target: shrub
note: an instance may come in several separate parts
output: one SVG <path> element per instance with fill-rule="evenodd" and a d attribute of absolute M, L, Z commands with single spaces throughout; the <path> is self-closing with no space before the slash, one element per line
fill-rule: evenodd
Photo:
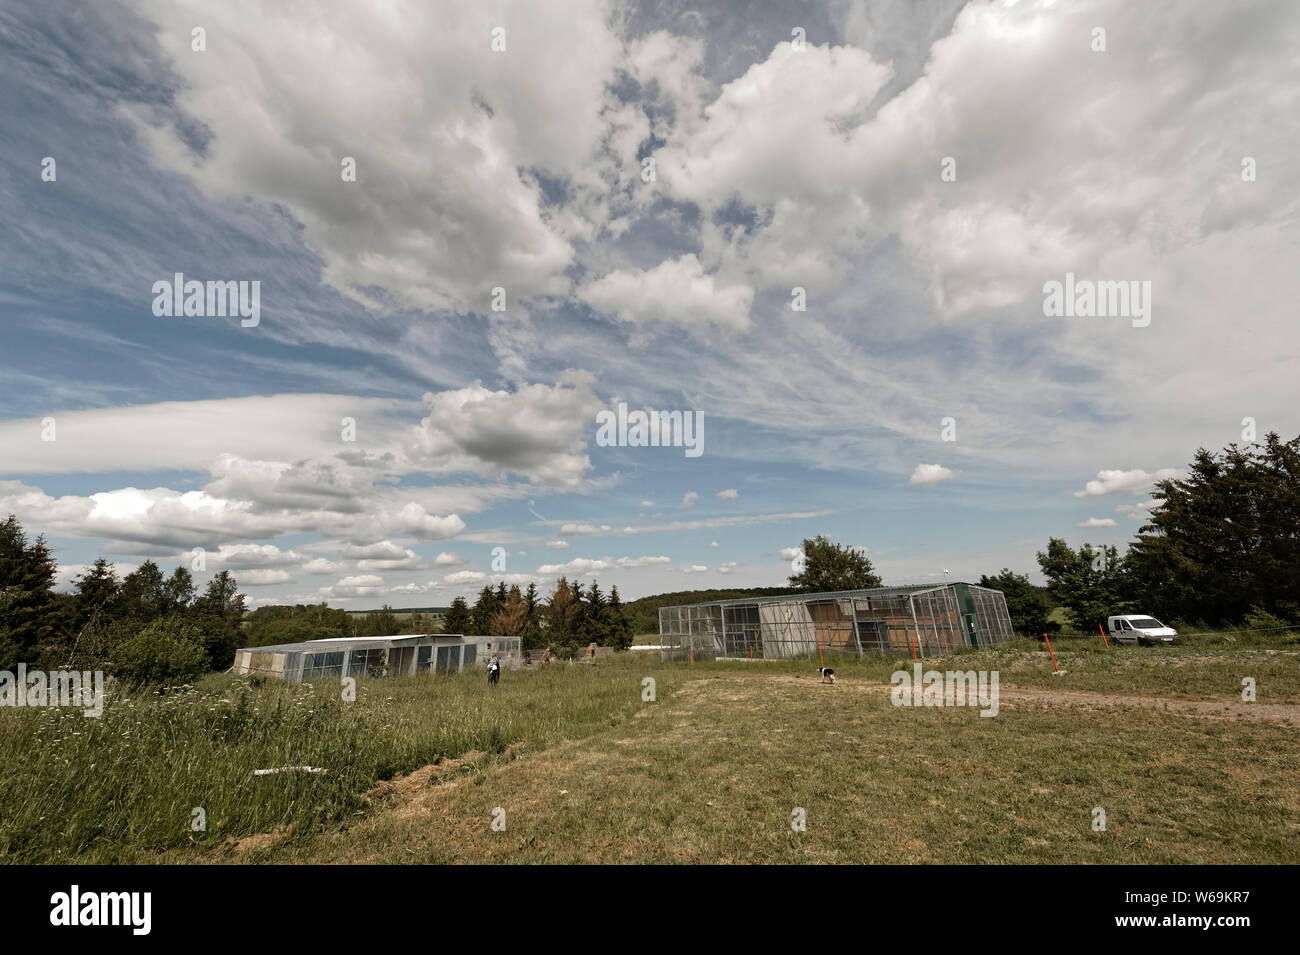
<path fill-rule="evenodd" d="M 208 657 L 203 645 L 203 634 L 200 629 L 175 616 L 155 621 L 125 636 L 112 649 L 112 661 L 108 667 L 111 674 L 128 683 L 158 685 L 186 683 L 198 678 L 208 669 Z"/>

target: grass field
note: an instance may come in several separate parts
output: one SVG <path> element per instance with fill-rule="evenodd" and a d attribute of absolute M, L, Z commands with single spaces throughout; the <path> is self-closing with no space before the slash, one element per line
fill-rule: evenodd
<path fill-rule="evenodd" d="M 881 862 L 1300 863 L 1300 648 L 1292 640 L 1203 637 L 1174 648 L 1117 648 L 1065 640 L 1052 644 L 1065 675 L 1055 677 L 1043 646 L 1030 642 L 928 662 L 935 669 L 998 670 L 1002 700 L 996 718 L 983 718 L 975 708 L 897 708 L 890 703 L 890 675 L 904 660 L 837 661 L 838 684 L 826 687 L 807 662 L 663 666 L 637 657 L 509 672 L 491 693 L 482 674 L 361 682 L 356 703 L 340 702 L 334 684 L 290 686 L 214 676 L 180 692 L 111 698 L 101 720 L 57 710 L 0 710 L 0 852 L 8 862 Z M 323 766 L 328 773 L 251 776 L 253 768 Z M 1256 680 L 1258 703 L 1242 702 L 1241 678 Z M 656 702 L 642 701 L 642 679 L 655 678 Z M 206 832 L 190 828 L 196 807 L 206 811 Z M 796 808 L 805 811 L 806 831 L 790 827 Z M 1092 829 L 1097 807 L 1106 811 L 1106 831 Z"/>

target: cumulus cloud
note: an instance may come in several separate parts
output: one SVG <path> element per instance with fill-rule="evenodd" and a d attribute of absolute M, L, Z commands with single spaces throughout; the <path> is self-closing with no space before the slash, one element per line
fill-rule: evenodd
<path fill-rule="evenodd" d="M 487 575 L 478 571 L 467 570 L 465 571 L 460 571 L 444 576 L 443 581 L 450 584 L 462 584 L 480 581 L 485 579 Z"/>
<path fill-rule="evenodd" d="M 1097 528 L 1114 527 L 1118 525 L 1115 520 L 1108 518 L 1097 518 L 1093 517 L 1079 523 L 1077 526 L 1081 528 Z"/>
<path fill-rule="evenodd" d="M 699 494 L 694 491 L 687 491 L 683 496 L 680 507 L 685 508 L 691 507 L 699 500 Z"/>
<path fill-rule="evenodd" d="M 1152 486 L 1157 481 L 1169 479 L 1178 479 L 1184 476 L 1182 472 L 1175 468 L 1165 468 L 1151 474 L 1141 469 L 1122 470 L 1112 469 L 1098 471 L 1097 478 L 1087 481 L 1083 490 L 1074 492 L 1074 497 L 1097 496 L 1120 492 L 1131 492 Z"/>
<path fill-rule="evenodd" d="M 648 270 L 623 269 L 612 272 L 582 287 L 578 294 L 589 304 L 624 321 L 638 324 L 656 322 L 692 327 L 715 325 L 734 330 L 745 330 L 750 324 L 749 314 L 755 293 L 748 284 L 727 281 L 714 274 L 707 274 L 697 256 L 691 253 L 674 260 L 665 261 Z"/>
<path fill-rule="evenodd" d="M 331 574 L 337 571 L 343 566 L 341 563 L 329 560 L 325 558 L 315 558 L 303 564 L 302 569 L 306 572 L 313 575 L 326 575 Z"/>
<path fill-rule="evenodd" d="M 341 579 L 334 584 L 320 589 L 323 595 L 333 597 L 349 597 L 376 596 L 382 593 L 384 588 L 384 579 L 376 574 L 347 576 Z"/>
<path fill-rule="evenodd" d="M 490 390 L 477 383 L 462 389 L 424 395 L 430 414 L 420 422 L 421 465 L 435 470 L 499 473 L 513 472 L 539 483 L 574 486 L 591 467 L 585 448 L 594 427 L 594 415 L 602 405 L 591 389 L 591 376 L 569 371 L 555 387 L 542 384 L 523 386 L 513 391 Z"/>
<path fill-rule="evenodd" d="M 259 568 L 241 572 L 236 576 L 240 586 L 265 586 L 281 584 L 290 582 L 293 578 L 287 571 L 269 568 Z"/>
<path fill-rule="evenodd" d="M 733 500 L 738 499 L 739 493 L 737 489 L 726 489 L 717 493 L 716 497 L 721 500 Z"/>
<path fill-rule="evenodd" d="M 450 17 L 418 0 L 396 0 L 382 18 L 341 0 L 314 5 L 310 17 L 250 0 L 231 0 L 218 8 L 169 0 L 134 0 L 136 8 L 156 24 L 160 44 L 181 80 L 174 93 L 177 111 L 211 135 L 202 155 L 191 150 L 180 132 L 145 111 L 129 111 L 159 167 L 190 177 L 208 197 L 239 202 L 246 198 L 288 210 L 303 226 L 305 243 L 323 259 L 323 281 L 367 306 L 487 312 L 491 287 L 505 286 L 511 299 L 565 293 L 574 237 L 587 237 L 609 217 L 608 187 L 634 170 L 635 146 L 649 131 L 640 113 L 620 108 L 608 88 L 624 63 L 625 45 L 611 28 L 615 14 L 608 0 L 542 0 L 524 5 L 477 4 Z M 562 210 L 548 210 L 541 175 L 563 182 L 572 197 Z M 189 50 L 190 28 L 201 20 L 213 44 L 203 56 Z M 640 55 L 646 72 L 668 67 L 672 58 L 647 50 Z M 507 27 L 507 52 L 490 51 L 491 29 Z M 343 158 L 356 160 L 356 182 L 342 181 Z"/>
<path fill-rule="evenodd" d="M 918 486 L 931 485 L 951 480 L 955 477 L 957 472 L 946 467 L 936 464 L 918 464 L 909 479 L 909 485 Z"/>

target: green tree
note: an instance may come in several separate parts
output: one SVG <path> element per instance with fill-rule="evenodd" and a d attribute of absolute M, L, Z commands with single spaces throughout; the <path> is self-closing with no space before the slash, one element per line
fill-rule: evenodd
<path fill-rule="evenodd" d="M 607 608 L 607 612 L 609 619 L 609 628 L 612 638 L 612 644 L 621 649 L 627 649 L 631 644 L 633 634 L 629 619 L 625 611 L 616 585 L 611 587 Z"/>
<path fill-rule="evenodd" d="M 1300 620 L 1300 436 L 1284 443 L 1276 433 L 1268 434 L 1263 443 L 1241 448 L 1233 444 L 1217 454 L 1199 448 L 1184 478 L 1159 481 L 1151 493 L 1155 503 L 1130 552 L 1132 580 L 1144 610 L 1168 619 L 1198 620 L 1213 624 L 1238 622 L 1255 608 L 1286 619 Z"/>
<path fill-rule="evenodd" d="M 113 614 L 118 608 L 121 587 L 114 565 L 101 556 L 91 567 L 75 578 L 74 583 L 76 592 L 75 609 L 77 626 L 83 626 L 95 613 Z"/>
<path fill-rule="evenodd" d="M 575 630 L 579 609 L 579 599 L 565 577 L 558 578 L 555 590 L 547 602 L 545 619 L 547 624 L 546 638 L 550 646 L 558 650 L 573 650 L 577 644 L 577 635 Z"/>
<path fill-rule="evenodd" d="M 111 649 L 110 673 L 127 683 L 155 685 L 173 685 L 191 682 L 202 674 L 209 666 L 209 659 L 204 647 L 205 636 L 200 628 L 178 616 L 173 616 L 148 623 L 131 630 L 115 642 Z"/>
<path fill-rule="evenodd" d="M 471 612 L 463 596 L 457 596 L 452 602 L 443 619 L 443 632 L 453 634 L 470 634 L 472 630 Z"/>
<path fill-rule="evenodd" d="M 145 560 L 137 570 L 127 575 L 122 582 L 120 594 L 121 610 L 125 615 L 143 620 L 151 620 L 165 612 L 167 607 L 165 588 L 166 582 L 162 573 L 157 564 L 151 560 Z"/>
<path fill-rule="evenodd" d="M 801 571 L 789 577 L 790 586 L 797 591 L 810 593 L 873 588 L 880 587 L 882 583 L 862 549 L 833 543 L 824 534 L 803 541 L 804 564 Z"/>
<path fill-rule="evenodd" d="M 0 669 L 13 670 L 17 663 L 30 661 L 39 650 L 58 641 L 61 636 L 61 622 L 53 587 L 57 571 L 57 563 L 42 536 L 29 542 L 16 516 L 11 514 L 0 526 Z"/>
<path fill-rule="evenodd" d="M 542 609 L 536 583 L 530 582 L 523 596 L 526 608 L 526 622 L 521 644 L 523 650 L 539 649 L 541 634 L 541 621 Z"/>
<path fill-rule="evenodd" d="M 196 589 L 192 575 L 187 567 L 177 566 L 164 585 L 163 592 L 164 603 L 168 612 L 183 611 L 189 609 L 196 599 Z"/>
<path fill-rule="evenodd" d="M 496 590 L 486 584 L 481 591 L 477 600 L 471 611 L 471 626 L 473 635 L 491 635 L 492 620 L 501 608 L 501 599 Z"/>
<path fill-rule="evenodd" d="M 1076 551 L 1062 539 L 1050 538 L 1046 552 L 1038 552 L 1037 560 L 1048 583 L 1048 591 L 1063 608 L 1070 623 L 1078 630 L 1085 633 L 1095 632 L 1099 624 L 1104 625 L 1108 616 L 1134 612 L 1130 595 L 1131 587 L 1125 561 L 1114 546 L 1093 547 L 1087 543 Z"/>
<path fill-rule="evenodd" d="M 202 635 L 203 646 L 213 669 L 224 670 L 230 667 L 233 662 L 235 650 L 239 644 L 244 613 L 244 596 L 238 592 L 237 579 L 224 569 L 211 579 L 203 596 L 196 601 L 195 612 L 191 617 L 195 626 Z"/>

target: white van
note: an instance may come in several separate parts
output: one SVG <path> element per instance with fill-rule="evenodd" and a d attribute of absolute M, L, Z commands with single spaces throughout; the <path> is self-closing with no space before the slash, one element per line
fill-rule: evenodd
<path fill-rule="evenodd" d="M 1145 646 L 1150 646 L 1158 643 L 1175 644 L 1179 643 L 1179 636 L 1176 630 L 1165 625 L 1153 617 L 1145 615 L 1121 615 L 1108 617 L 1109 640 L 1120 643 L 1135 643 Z"/>

